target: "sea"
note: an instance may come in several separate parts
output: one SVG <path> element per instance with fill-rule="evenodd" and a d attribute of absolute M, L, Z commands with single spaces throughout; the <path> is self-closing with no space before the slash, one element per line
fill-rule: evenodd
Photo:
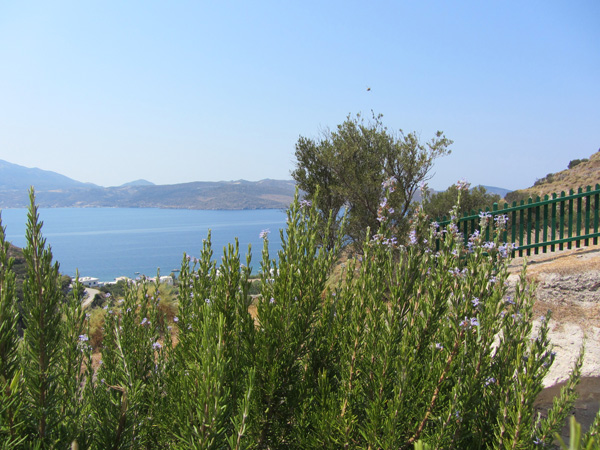
<path fill-rule="evenodd" d="M 135 278 L 141 275 L 154 277 L 159 269 L 162 276 L 180 269 L 184 253 L 191 257 L 198 257 L 210 229 L 214 261 L 220 262 L 225 247 L 238 239 L 242 263 L 246 264 L 246 257 L 250 244 L 252 257 L 251 266 L 253 273 L 259 272 L 264 240 L 259 236 L 264 230 L 268 230 L 270 258 L 274 260 L 281 247 L 279 230 L 285 228 L 287 214 L 282 210 L 257 210 L 219 211 L 141 208 L 39 208 L 38 213 L 43 224 L 42 234 L 60 266 L 60 272 L 73 277 L 78 269 L 80 275 L 98 278 L 102 282 L 109 282 L 120 276 Z M 26 245 L 25 233 L 27 220 L 27 209 L 6 209 L 1 211 L 2 226 L 6 228 L 6 239 L 20 248 Z"/>

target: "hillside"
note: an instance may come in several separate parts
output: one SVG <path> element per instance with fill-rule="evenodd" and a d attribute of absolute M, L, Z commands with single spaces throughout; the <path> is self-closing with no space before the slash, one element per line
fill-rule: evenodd
<path fill-rule="evenodd" d="M 569 169 L 566 169 L 560 172 L 548 174 L 535 182 L 534 186 L 524 189 L 514 191 L 506 195 L 505 199 L 510 202 L 538 196 L 542 197 L 554 193 L 559 193 L 564 190 L 567 194 L 570 189 L 576 190 L 580 187 L 585 189 L 589 184 L 593 188 L 596 184 L 600 184 L 600 150 L 590 156 L 588 160 L 583 160 Z"/>
<path fill-rule="evenodd" d="M 168 185 L 155 185 L 145 180 L 138 180 L 116 187 L 104 187 L 76 181 L 57 173 L 38 169 L 30 169 L 0 160 L 0 208 L 23 208 L 29 206 L 28 189 L 34 185 L 38 207 L 127 207 L 195 209 L 210 210 L 279 209 L 286 209 L 292 201 L 295 193 L 295 183 L 290 180 L 263 180 L 255 182 L 245 181 L 196 182 Z"/>
<path fill-rule="evenodd" d="M 90 183 L 83 183 L 72 179 L 58 173 L 37 168 L 29 168 L 15 164 L 0 159 L 0 191 L 9 190 L 27 190 L 31 185 L 35 185 L 37 189 L 43 190 L 48 189 L 54 189 L 87 188 L 96 186 Z"/>

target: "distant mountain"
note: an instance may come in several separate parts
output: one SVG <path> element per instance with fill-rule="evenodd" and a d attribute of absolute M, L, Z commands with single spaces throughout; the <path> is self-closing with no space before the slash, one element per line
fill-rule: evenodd
<path fill-rule="evenodd" d="M 18 191 L 27 190 L 33 185 L 36 189 L 43 190 L 48 190 L 91 187 L 97 186 L 90 183 L 83 183 L 72 179 L 58 173 L 37 168 L 29 168 L 0 160 L 0 190 L 16 190 Z"/>
<path fill-rule="evenodd" d="M 485 188 L 488 193 L 492 194 L 496 194 L 503 198 L 510 192 L 512 192 L 512 190 L 498 187 L 484 185 L 480 185 Z"/>
<path fill-rule="evenodd" d="M 265 209 L 286 209 L 295 197 L 295 182 L 290 180 L 264 180 L 253 182 L 243 180 L 214 182 L 197 182 L 168 185 L 155 185 L 145 180 L 139 180 L 117 187 L 104 188 L 96 185 L 79 182 L 53 172 L 36 169 L 30 169 L 0 160 L 0 208 L 28 207 L 28 190 L 31 185 L 35 187 L 37 205 L 41 207 L 134 207 L 220 210 Z"/>
<path fill-rule="evenodd" d="M 142 179 L 138 179 L 140 180 L 137 180 L 122 184 L 120 187 L 137 186 L 153 186 L 156 184 L 149 181 Z"/>

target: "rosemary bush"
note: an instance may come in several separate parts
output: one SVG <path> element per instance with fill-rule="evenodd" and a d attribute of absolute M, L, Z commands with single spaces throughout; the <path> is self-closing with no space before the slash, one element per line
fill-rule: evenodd
<path fill-rule="evenodd" d="M 320 246 L 321 217 L 316 206 L 296 200 L 288 211 L 287 229 L 281 232 L 282 248 L 276 261 L 269 254 L 266 232 L 260 272 L 261 286 L 255 316 L 250 314 L 250 251 L 242 264 L 238 242 L 225 248 L 219 265 L 214 261 L 209 234 L 197 259 L 184 256 L 179 279 L 177 315 L 170 319 L 163 311 L 158 284 L 143 282 L 129 285 L 123 298 L 106 304 L 99 366 L 93 367 L 88 320 L 81 309 L 77 284 L 69 301 L 59 301 L 59 272 L 45 243 L 32 192 L 25 254 L 29 268 L 24 302 L 19 313 L 4 230 L 0 228 L 0 448 L 67 448 L 75 441 L 80 448 L 105 449 L 298 449 L 479 448 L 510 449 L 550 448 L 572 405 L 583 357 L 579 357 L 570 378 L 546 418 L 535 415 L 534 402 L 554 358 L 548 338 L 548 319 L 544 320 L 536 335 L 532 334 L 533 288 L 522 273 L 513 295 L 507 295 L 508 250 L 499 240 L 484 242 L 481 234 L 473 235 L 466 245 L 454 224 L 443 230 L 428 223 L 422 213 L 414 218 L 409 242 L 400 246 L 389 227 L 385 202 L 379 211 L 381 229 L 365 240 L 363 256 L 346 262 L 340 282 L 328 285 L 328 275 L 337 260 L 339 240 L 330 248 Z M 500 230 L 503 224 L 482 215 L 482 226 Z M 587 445 L 596 431 L 599 420 L 581 441 Z M 21 313 L 25 329 L 22 338 L 16 324 Z"/>

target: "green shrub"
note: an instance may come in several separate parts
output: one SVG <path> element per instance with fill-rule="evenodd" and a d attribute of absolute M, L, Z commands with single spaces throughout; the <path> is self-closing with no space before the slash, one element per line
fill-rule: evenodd
<path fill-rule="evenodd" d="M 476 234 L 465 246 L 453 223 L 444 230 L 429 228 L 422 215 L 414 219 L 409 243 L 403 247 L 392 235 L 383 211 L 381 229 L 364 241 L 364 255 L 347 261 L 339 284 L 327 287 L 328 275 L 338 256 L 339 238 L 331 248 L 324 247 L 316 230 L 331 229 L 321 224 L 317 207 L 293 202 L 288 212 L 288 228 L 281 232 L 282 247 L 277 261 L 271 258 L 265 236 L 260 273 L 261 290 L 255 318 L 250 315 L 250 254 L 242 265 L 237 242 L 226 249 L 217 270 L 208 235 L 198 260 L 183 259 L 179 280 L 176 316 L 167 321 L 159 286 L 147 282 L 129 285 L 123 298 L 107 305 L 102 326 L 102 362 L 95 373 L 91 367 L 88 326 L 75 295 L 67 305 L 56 301 L 59 278 L 40 234 L 33 200 L 28 234 L 27 329 L 21 343 L 13 324 L 16 316 L 13 275 L 0 247 L 0 339 L 7 344 L 0 347 L 0 440 L 5 448 L 65 448 L 76 439 L 80 448 L 106 449 L 221 448 L 241 449 L 493 448 L 549 448 L 571 407 L 582 361 L 580 356 L 569 380 L 545 419 L 535 416 L 534 402 L 554 358 L 548 338 L 548 320 L 543 320 L 537 335 L 532 334 L 533 287 L 527 283 L 524 270 L 513 294 L 507 293 L 508 261 L 501 241 L 485 242 Z M 36 325 L 45 313 L 53 329 Z M 42 348 L 33 337 L 46 336 Z M 438 239 L 441 251 L 433 250 Z M 484 217 L 482 227 L 491 226 Z"/>

